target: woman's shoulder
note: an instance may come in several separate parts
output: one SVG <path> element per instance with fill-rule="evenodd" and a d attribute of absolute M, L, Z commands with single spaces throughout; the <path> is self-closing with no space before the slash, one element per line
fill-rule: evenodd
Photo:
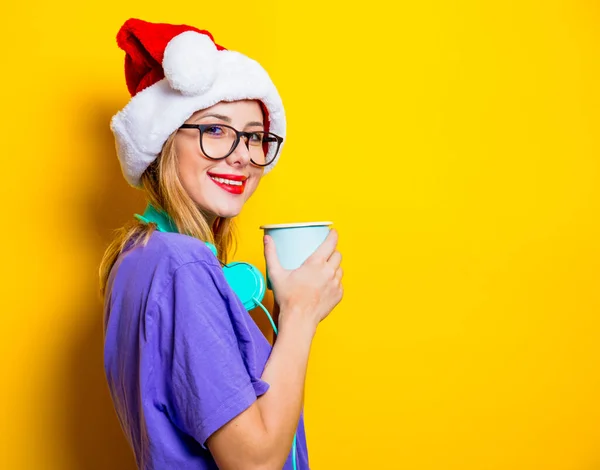
<path fill-rule="evenodd" d="M 129 258 L 130 262 L 137 264 L 142 264 L 147 268 L 161 265 L 172 270 L 189 263 L 203 262 L 209 266 L 220 268 L 219 262 L 210 249 L 204 242 L 195 238 L 177 233 L 164 232 L 154 231 L 145 245 L 138 245 L 133 248 L 122 256 Z"/>
<path fill-rule="evenodd" d="M 127 290 L 159 290 L 171 281 L 175 273 L 182 267 L 192 264 L 210 272 L 219 272 L 221 268 L 218 260 L 207 245 L 200 240 L 186 235 L 154 231 L 146 243 L 137 245 L 123 251 L 115 263 L 113 270 L 114 280 L 116 284 Z"/>

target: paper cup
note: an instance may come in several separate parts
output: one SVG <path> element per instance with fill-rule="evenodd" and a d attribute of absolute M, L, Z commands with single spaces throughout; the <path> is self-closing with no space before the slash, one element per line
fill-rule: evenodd
<path fill-rule="evenodd" d="M 323 242 L 329 233 L 332 222 L 327 221 L 325 222 L 311 222 L 279 224 L 264 225 L 260 227 L 264 232 L 264 234 L 270 236 L 275 244 L 277 255 L 281 265 L 285 269 L 292 270 L 300 267 L 303 263 Z M 267 266 L 267 286 L 270 290 L 271 288 Z"/>

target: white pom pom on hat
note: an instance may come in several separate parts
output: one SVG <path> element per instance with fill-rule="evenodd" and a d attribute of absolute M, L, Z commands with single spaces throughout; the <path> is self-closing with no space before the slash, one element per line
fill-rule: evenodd
<path fill-rule="evenodd" d="M 165 75 L 172 88 L 181 92 L 186 95 L 204 94 L 212 85 L 217 73 L 217 50 L 213 41 L 206 35 L 191 31 L 180 34 L 173 38 L 166 46 L 162 63 Z"/>

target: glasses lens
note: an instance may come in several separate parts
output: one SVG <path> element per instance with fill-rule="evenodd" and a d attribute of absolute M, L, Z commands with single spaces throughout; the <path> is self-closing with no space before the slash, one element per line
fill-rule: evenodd
<path fill-rule="evenodd" d="M 232 128 L 222 125 L 211 125 L 202 131 L 202 139 L 201 143 L 203 151 L 207 157 L 216 159 L 225 157 L 231 150 L 235 142 L 236 135 Z"/>
<path fill-rule="evenodd" d="M 270 133 L 261 132 L 252 133 L 252 137 L 248 140 L 251 160 L 256 164 L 261 165 L 267 165 L 275 159 L 279 145 L 278 141 L 275 135 Z"/>

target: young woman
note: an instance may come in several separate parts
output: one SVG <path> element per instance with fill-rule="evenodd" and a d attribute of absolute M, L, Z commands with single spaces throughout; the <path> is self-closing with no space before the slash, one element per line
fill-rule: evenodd
<path fill-rule="evenodd" d="M 285 135 L 285 115 L 281 100 L 268 75 L 257 62 L 216 44 L 209 32 L 184 25 L 154 24 L 131 18 L 121 27 L 116 40 L 125 53 L 125 76 L 132 99 L 110 122 L 124 176 L 131 185 L 146 192 L 148 203 L 145 213 L 121 229 L 105 253 L 100 267 L 101 291 L 104 297 L 105 372 L 118 418 L 134 452 L 140 469 L 309 469 L 302 410 L 306 369 L 312 340 L 318 325 L 343 298 L 341 261 L 335 229 L 311 257 L 298 269 L 290 272 L 280 267 L 272 240 L 265 236 L 265 255 L 275 299 L 280 308 L 278 337 L 272 348 L 228 282 L 223 267 L 233 241 L 232 220 L 278 160 Z"/>

